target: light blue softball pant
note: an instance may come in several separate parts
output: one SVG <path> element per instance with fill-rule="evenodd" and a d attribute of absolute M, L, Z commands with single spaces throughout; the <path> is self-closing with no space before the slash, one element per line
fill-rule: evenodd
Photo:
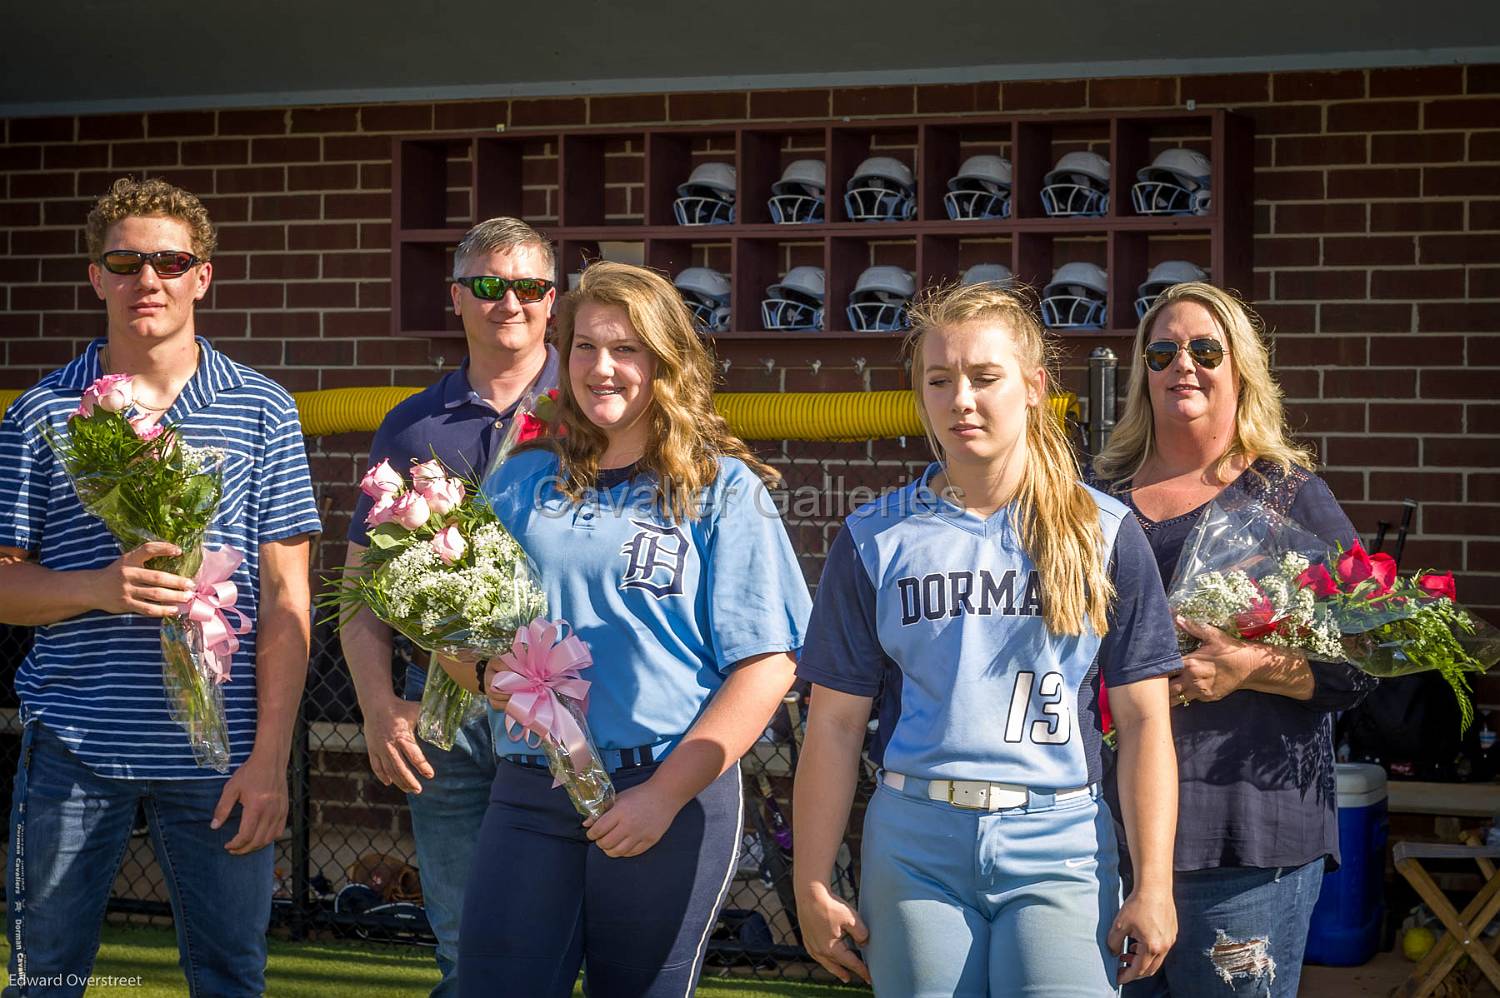
<path fill-rule="evenodd" d="M 1107 951 L 1107 934 L 1121 904 L 1117 846 L 1110 811 L 1096 790 L 1058 800 L 1049 793 L 1030 791 L 1026 805 L 994 812 L 966 809 L 926 798 L 927 781 L 907 778 L 904 790 L 893 790 L 883 779 L 870 804 L 864 825 L 859 909 L 871 935 L 864 951 L 877 995 L 892 998 L 1010 998 L 1099 998 L 1116 994 L 1116 957 Z"/>

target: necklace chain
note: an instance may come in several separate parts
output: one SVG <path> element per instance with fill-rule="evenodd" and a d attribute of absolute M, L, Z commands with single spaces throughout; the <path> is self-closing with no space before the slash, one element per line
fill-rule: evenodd
<path fill-rule="evenodd" d="M 109 374 L 120 373 L 111 370 L 109 358 L 108 346 L 100 348 L 99 357 L 100 367 L 103 374 Z M 171 408 L 171 403 L 163 407 L 156 407 L 145 404 L 137 395 L 133 400 L 133 404 L 138 408 L 153 413 L 164 413 Z M 194 347 L 194 363 L 193 368 L 195 372 L 200 359 L 201 350 L 195 342 Z"/>

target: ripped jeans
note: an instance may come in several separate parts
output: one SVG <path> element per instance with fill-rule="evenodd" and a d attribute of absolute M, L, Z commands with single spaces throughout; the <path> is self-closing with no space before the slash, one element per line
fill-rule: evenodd
<path fill-rule="evenodd" d="M 1174 890 L 1180 934 L 1161 970 L 1150 978 L 1125 986 L 1124 998 L 1209 998 L 1220 995 L 1252 996 L 1256 998 L 1296 998 L 1310 917 L 1322 886 L 1325 866 L 1321 858 L 1304 866 L 1276 868 L 1229 867 L 1176 874 Z"/>

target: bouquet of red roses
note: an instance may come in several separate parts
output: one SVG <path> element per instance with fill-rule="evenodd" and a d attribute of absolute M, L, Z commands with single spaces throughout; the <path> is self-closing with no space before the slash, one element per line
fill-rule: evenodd
<path fill-rule="evenodd" d="M 1453 574 L 1424 570 L 1402 576 L 1390 555 L 1366 552 L 1357 541 L 1348 549 L 1332 548 L 1302 525 L 1252 500 L 1220 500 L 1210 504 L 1186 542 L 1167 596 L 1174 611 L 1187 618 L 1218 627 L 1242 639 L 1299 649 L 1315 660 L 1347 662 L 1370 675 L 1385 678 L 1425 671 L 1439 671 L 1455 692 L 1465 728 L 1472 719 L 1468 674 L 1482 673 L 1500 659 L 1500 632 L 1458 605 Z"/>

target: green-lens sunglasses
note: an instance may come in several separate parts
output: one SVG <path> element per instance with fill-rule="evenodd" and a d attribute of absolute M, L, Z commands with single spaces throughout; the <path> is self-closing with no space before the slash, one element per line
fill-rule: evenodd
<path fill-rule="evenodd" d="M 467 287 L 476 298 L 488 301 L 498 301 L 504 298 L 508 292 L 513 292 L 520 303 L 534 303 L 542 300 L 553 287 L 555 282 L 538 278 L 524 278 L 508 279 L 496 276 L 484 275 L 455 278 L 455 283 Z"/>

